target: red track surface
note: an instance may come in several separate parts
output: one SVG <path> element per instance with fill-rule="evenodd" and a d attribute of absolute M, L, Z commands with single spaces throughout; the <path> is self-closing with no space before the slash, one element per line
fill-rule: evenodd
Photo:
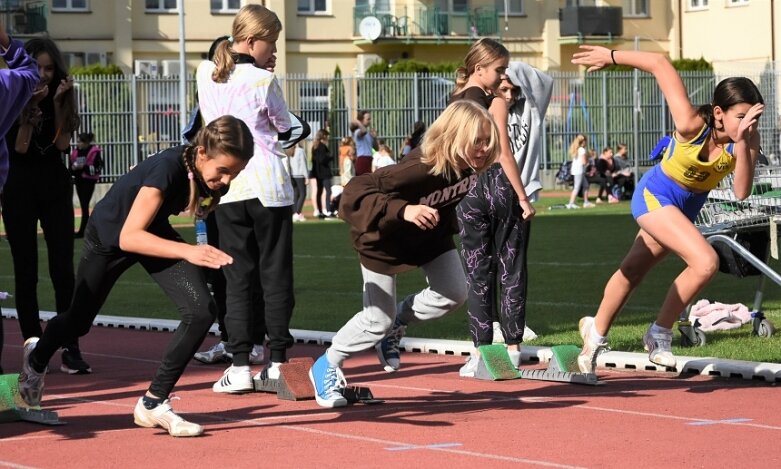
<path fill-rule="evenodd" d="M 379 406 L 356 405 L 334 410 L 319 408 L 314 401 L 281 401 L 271 394 L 222 395 L 211 392 L 211 384 L 221 375 L 222 367 L 192 363 L 178 386 L 174 409 L 206 427 L 206 437 L 175 440 L 162 430 L 138 428 L 132 422 L 132 407 L 147 387 L 171 334 L 94 327 L 81 346 L 95 373 L 90 376 L 68 376 L 59 372 L 59 356 L 52 359 L 43 408 L 57 411 L 66 425 L 52 428 L 23 422 L 0 424 L 0 467 L 77 468 L 136 467 L 198 468 L 281 467 L 399 467 L 403 468 L 546 467 L 781 467 L 781 400 L 774 384 L 695 376 L 682 378 L 661 374 L 614 372 L 600 373 L 605 385 L 593 387 L 523 380 L 492 382 L 458 378 L 462 357 L 405 353 L 401 370 L 393 375 L 383 372 L 370 352 L 348 360 L 344 370 L 350 384 L 369 385 L 376 397 L 388 400 Z M 21 351 L 18 325 L 5 319 L 6 345 L 2 360 L 6 372 L 18 372 Z M 297 344 L 291 355 L 318 357 L 323 347 Z"/>

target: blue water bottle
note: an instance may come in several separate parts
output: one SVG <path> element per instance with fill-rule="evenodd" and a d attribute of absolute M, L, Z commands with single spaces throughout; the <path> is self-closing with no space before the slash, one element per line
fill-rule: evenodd
<path fill-rule="evenodd" d="M 205 219 L 197 218 L 195 220 L 195 227 L 196 245 L 203 245 L 208 243 L 207 230 Z"/>

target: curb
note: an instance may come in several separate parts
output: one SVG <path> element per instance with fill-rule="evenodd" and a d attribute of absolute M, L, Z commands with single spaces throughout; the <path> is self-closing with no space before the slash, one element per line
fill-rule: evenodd
<path fill-rule="evenodd" d="M 781 382 L 781 364 L 724 359 L 713 357 L 700 357 L 676 356 L 678 364 L 676 368 L 661 367 L 650 362 L 646 354 L 615 351 L 610 351 L 598 355 L 597 368 L 620 370 L 660 372 L 676 372 L 682 375 L 690 375 L 694 374 L 770 382 L 775 383 Z M 473 347 L 471 341 L 463 341 L 406 337 L 401 340 L 400 346 L 405 352 L 427 353 L 468 357 Z M 155 331 L 173 331 L 177 328 L 180 320 L 151 319 L 104 315 L 98 315 L 92 325 L 96 326 Z M 329 345 L 335 333 L 330 332 L 290 329 L 297 344 Z M 522 360 L 526 362 L 539 363 L 548 363 L 552 356 L 551 348 L 538 346 L 522 346 Z M 7 318 L 18 318 L 15 308 L 2 308 L 1 316 Z M 54 312 L 40 311 L 41 320 L 48 320 L 55 316 Z M 218 325 L 214 324 L 208 332 L 212 335 L 219 335 Z"/>

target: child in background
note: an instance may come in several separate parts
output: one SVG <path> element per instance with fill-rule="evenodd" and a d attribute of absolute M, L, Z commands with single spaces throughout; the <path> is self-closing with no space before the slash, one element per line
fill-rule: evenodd
<path fill-rule="evenodd" d="M 339 150 L 340 182 L 343 187 L 355 176 L 355 161 L 356 155 L 355 144 L 351 136 L 347 136 L 341 139 Z"/>
<path fill-rule="evenodd" d="M 289 158 L 290 175 L 293 185 L 294 191 L 293 222 L 299 222 L 307 221 L 302 212 L 306 197 L 307 176 L 308 172 L 305 152 L 300 142 L 285 151 Z"/>
<path fill-rule="evenodd" d="M 582 193 L 583 195 L 583 208 L 590 208 L 595 206 L 588 201 L 588 192 L 589 184 L 586 173 L 586 167 L 588 163 L 588 152 L 586 148 L 587 140 L 586 136 L 582 134 L 578 134 L 573 140 L 569 149 L 569 153 L 572 159 L 571 172 L 574 182 L 569 202 L 564 206 L 568 209 L 575 209 L 579 208 L 575 203 L 577 197 Z"/>
<path fill-rule="evenodd" d="M 85 228 L 89 220 L 90 202 L 96 185 L 100 177 L 103 166 L 102 150 L 99 146 L 94 144 L 94 134 L 90 133 L 82 133 L 78 135 L 77 147 L 73 149 L 70 155 L 70 167 L 80 204 L 81 208 L 81 217 L 80 226 L 77 232 L 74 236 L 77 238 L 83 238 Z"/>
<path fill-rule="evenodd" d="M 376 155 L 373 160 L 373 171 L 396 163 L 392 155 L 392 152 L 389 146 L 385 144 L 381 144 Z"/>
<path fill-rule="evenodd" d="M 459 307 L 466 299 L 464 272 L 453 239 L 455 232 L 455 206 L 464 196 L 476 177 L 475 173 L 482 171 L 494 161 L 498 152 L 498 132 L 489 114 L 473 102 L 461 102 L 448 106 L 425 135 L 421 149 L 413 151 L 399 164 L 383 168 L 374 173 L 357 176 L 345 187 L 338 215 L 350 224 L 353 244 L 359 254 L 363 279 L 363 309 L 345 324 L 332 339 L 332 345 L 315 363 L 309 373 L 319 406 L 340 407 L 348 404 L 341 391 L 347 385 L 341 369 L 343 361 L 351 355 L 377 345 L 389 332 L 399 316 L 405 325 L 417 321 L 435 319 Z M 396 304 L 396 274 L 416 268 L 421 268 L 429 285 L 424 290 L 408 296 L 400 303 Z"/>

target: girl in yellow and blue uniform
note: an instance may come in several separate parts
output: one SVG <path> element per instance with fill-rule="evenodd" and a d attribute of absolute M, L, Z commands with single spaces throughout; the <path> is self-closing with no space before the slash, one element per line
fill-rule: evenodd
<path fill-rule="evenodd" d="M 717 85 L 710 104 L 696 107 L 690 102 L 683 82 L 666 57 L 659 54 L 639 51 L 617 51 L 595 46 L 581 46 L 581 51 L 573 55 L 572 63 L 586 65 L 590 73 L 611 64 L 624 64 L 653 74 L 664 96 L 673 119 L 675 130 L 667 139 L 661 162 L 644 176 L 633 196 L 631 209 L 640 229 L 630 250 L 607 284 L 596 316 L 581 318 L 579 328 L 584 345 L 577 362 L 581 371 L 593 373 L 598 355 L 607 345 L 607 335 L 610 327 L 632 293 L 649 271 L 671 252 L 680 257 L 687 265 L 670 286 L 656 318 L 643 337 L 644 348 L 649 352 L 649 361 L 673 369 L 677 362 L 671 350 L 672 328 L 680 313 L 711 279 L 718 269 L 718 255 L 693 223 L 709 192 L 727 175 L 734 172 L 733 187 L 736 198 L 742 200 L 750 195 L 760 142 L 757 123 L 764 109 L 763 99 L 755 84 L 747 78 L 739 77 L 727 78 Z"/>

